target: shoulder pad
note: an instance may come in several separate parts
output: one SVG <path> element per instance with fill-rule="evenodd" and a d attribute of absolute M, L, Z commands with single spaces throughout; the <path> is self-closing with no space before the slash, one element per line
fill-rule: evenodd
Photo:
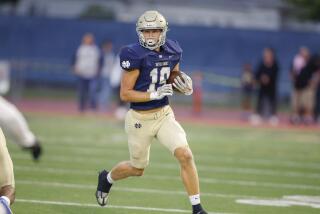
<path fill-rule="evenodd" d="M 168 39 L 167 40 L 165 44 L 166 47 L 169 52 L 181 55 L 183 51 L 179 44 L 176 40 L 172 40 Z"/>

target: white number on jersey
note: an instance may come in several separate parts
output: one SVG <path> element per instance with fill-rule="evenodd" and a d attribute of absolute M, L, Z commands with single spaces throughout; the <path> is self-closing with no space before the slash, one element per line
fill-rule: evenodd
<path fill-rule="evenodd" d="M 155 86 L 157 82 L 158 83 L 161 85 L 165 84 L 168 78 L 169 78 L 170 72 L 170 67 L 161 67 L 160 71 L 159 70 L 158 68 L 154 68 L 150 73 L 152 83 L 149 85 L 149 90 L 148 88 L 147 92 L 152 92 L 156 91 L 156 90 Z M 158 80 L 158 72 L 160 72 L 160 73 L 160 77 Z"/>

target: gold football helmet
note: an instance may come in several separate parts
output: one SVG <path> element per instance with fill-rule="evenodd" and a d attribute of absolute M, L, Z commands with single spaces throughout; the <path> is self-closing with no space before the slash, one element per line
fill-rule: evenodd
<path fill-rule="evenodd" d="M 145 11 L 139 18 L 136 24 L 136 31 L 138 35 L 140 44 L 144 47 L 153 50 L 161 46 L 165 43 L 166 39 L 166 34 L 168 30 L 168 24 L 164 16 L 157 11 Z M 159 41 L 156 41 L 152 39 L 145 39 L 142 32 L 144 30 L 150 30 L 153 29 L 159 29 L 162 31 L 158 40 Z"/>

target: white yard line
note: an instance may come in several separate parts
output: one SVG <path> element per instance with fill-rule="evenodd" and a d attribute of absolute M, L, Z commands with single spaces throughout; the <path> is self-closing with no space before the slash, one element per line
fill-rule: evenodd
<path fill-rule="evenodd" d="M 320 186 L 315 185 L 295 184 L 274 183 L 272 182 L 258 182 L 254 181 L 238 180 L 217 179 L 216 179 L 201 177 L 200 177 L 200 182 L 203 183 L 218 184 L 244 186 L 258 187 L 259 188 L 264 187 L 279 189 L 290 189 L 309 190 L 313 190 L 320 191 Z M 165 180 L 173 179 L 176 180 L 180 180 L 180 178 L 179 177 L 165 176 L 161 176 L 147 175 L 145 176 L 152 179 Z"/>
<path fill-rule="evenodd" d="M 47 137 L 44 136 L 42 137 L 46 143 L 53 145 L 72 145 L 78 147 L 83 147 L 87 149 L 98 147 L 101 151 L 102 147 L 106 148 L 103 151 L 107 152 L 110 144 L 119 148 L 112 148 L 112 150 L 124 149 L 124 152 L 128 152 L 127 150 L 126 135 L 116 134 L 106 140 L 100 139 L 97 141 L 92 141 L 91 137 L 86 138 L 66 137 L 61 138 Z M 207 155 L 203 154 L 195 157 L 199 160 L 216 160 L 220 162 L 250 164 L 258 165 L 271 166 L 275 165 L 293 168 L 316 169 L 320 169 L 320 162 L 311 162 L 303 163 L 298 161 L 280 160 L 276 160 L 257 158 L 235 158 L 231 156 L 229 157 L 225 155 L 221 156 L 213 155 Z"/>
<path fill-rule="evenodd" d="M 154 211 L 159 212 L 178 213 L 190 213 L 190 210 L 174 209 L 169 209 L 159 208 L 149 207 L 129 206 L 113 205 L 109 205 L 105 207 L 101 207 L 96 204 L 85 203 L 71 202 L 53 201 L 41 200 L 21 199 L 19 198 L 15 200 L 17 201 L 15 202 L 24 203 L 40 204 L 51 205 L 67 206 L 86 207 L 90 207 L 100 209 L 104 209 L 102 208 L 109 209 L 118 209 L 135 210 Z M 208 212 L 211 214 L 230 214 L 232 213 L 218 212 Z"/>
<path fill-rule="evenodd" d="M 241 180 L 214 179 L 212 178 L 201 177 L 200 180 L 201 183 L 218 184 L 223 184 L 243 186 L 260 187 L 264 187 L 280 189 L 292 189 L 309 190 L 313 190 L 320 191 L 320 186 L 315 185 L 295 184 L 274 183 L 272 182 L 261 182 Z M 95 175 L 97 172 L 86 170 L 60 169 L 62 168 L 43 168 L 27 167 L 15 165 L 14 167 L 16 170 L 27 171 L 37 171 L 49 173 L 60 174 L 69 174 L 90 175 Z M 174 176 L 147 175 L 145 175 L 144 178 L 149 178 L 159 180 L 180 180 L 180 177 Z"/>
<path fill-rule="evenodd" d="M 94 191 L 96 189 L 96 185 L 75 184 L 71 183 L 49 182 L 40 181 L 22 180 L 16 180 L 17 185 L 32 185 L 48 187 L 59 187 L 63 188 L 80 189 L 85 189 Z M 146 193 L 151 193 L 169 195 L 182 195 L 186 196 L 186 192 L 182 191 L 164 190 L 155 189 L 139 188 L 134 188 L 116 187 L 116 186 L 112 188 L 117 191 L 125 192 Z M 203 196 L 210 197 L 231 198 L 235 198 L 237 199 L 242 198 L 259 199 L 259 197 L 258 196 L 238 195 L 231 194 L 207 193 L 204 192 L 200 194 Z"/>
<path fill-rule="evenodd" d="M 283 170 L 261 169 L 246 167 L 224 167 L 210 166 L 201 164 L 197 164 L 197 169 L 200 171 L 206 172 L 221 173 L 242 174 L 257 175 L 261 175 L 265 176 L 266 175 L 270 176 L 283 177 L 290 177 L 305 178 L 309 178 L 320 179 L 320 173 L 300 172 Z M 164 169 L 172 169 L 176 170 L 178 166 L 179 165 L 175 164 L 151 163 L 150 166 L 152 167 L 156 167 Z"/>
<path fill-rule="evenodd" d="M 302 172 L 291 171 L 283 170 L 261 169 L 246 167 L 226 167 L 210 166 L 202 164 L 197 164 L 197 168 L 201 173 L 201 171 L 205 172 L 220 173 L 243 174 L 248 175 L 273 176 L 278 177 L 301 178 L 308 179 L 320 179 L 320 173 Z M 60 155 L 54 156 L 48 156 L 44 159 L 57 162 L 62 162 L 71 163 L 69 162 L 85 163 L 100 164 L 102 160 L 81 158 L 73 157 L 68 157 Z M 178 166 L 176 163 L 159 163 L 151 162 L 149 167 L 171 170 L 177 170 Z M 30 159 L 30 157 L 22 154 L 13 153 L 13 159 Z M 118 151 L 113 151 L 113 153 L 118 153 Z"/>

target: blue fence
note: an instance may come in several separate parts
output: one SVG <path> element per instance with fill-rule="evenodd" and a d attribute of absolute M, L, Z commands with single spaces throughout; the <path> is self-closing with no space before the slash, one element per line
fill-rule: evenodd
<path fill-rule="evenodd" d="M 137 41 L 134 23 L 129 24 L 116 22 L 75 20 L 0 16 L 0 58 L 28 64 L 25 68 L 26 73 L 25 77 L 30 80 L 57 82 L 74 82 L 69 66 L 73 55 L 81 40 L 82 35 L 87 32 L 93 32 L 99 45 L 105 39 L 111 39 L 117 48 Z M 292 58 L 302 44 L 307 46 L 314 52 L 320 51 L 320 35 L 316 33 L 280 31 L 243 30 L 215 28 L 191 26 L 176 26 L 172 25 L 168 33 L 168 37 L 178 40 L 184 51 L 182 65 L 182 69 L 190 71 L 199 70 L 209 73 L 212 72 L 233 77 L 238 77 L 240 73 L 242 64 L 248 62 L 256 65 L 260 60 L 262 49 L 267 46 L 273 47 L 276 51 L 281 70 L 281 78 L 280 89 L 283 94 L 289 92 L 288 76 L 288 72 Z M 30 66 L 35 64 L 39 66 Z"/>

